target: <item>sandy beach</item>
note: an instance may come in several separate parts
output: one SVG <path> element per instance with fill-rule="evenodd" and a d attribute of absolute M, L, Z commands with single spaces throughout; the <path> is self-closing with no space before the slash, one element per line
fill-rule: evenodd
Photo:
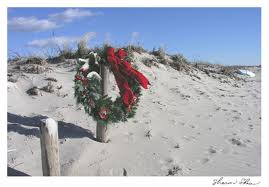
<path fill-rule="evenodd" d="M 211 73 L 209 75 L 198 68 L 192 67 L 192 73 L 188 73 L 174 69 L 170 65 L 162 64 L 148 66 L 141 62 L 146 58 L 155 60 L 153 55 L 146 53 L 134 53 L 135 64 L 143 74 L 147 76 L 151 84 L 151 89 L 143 90 L 136 116 L 127 122 L 109 125 L 108 130 L 109 143 L 100 143 L 95 140 L 96 122 L 86 114 L 81 106 L 76 104 L 74 97 L 74 90 L 75 60 L 69 60 L 54 64 L 45 64 L 46 72 L 35 74 L 16 70 L 16 64 L 8 64 L 9 77 L 16 77 L 16 81 L 8 81 L 8 125 L 8 154 L 8 175 L 25 175 L 38 176 L 42 175 L 39 125 L 41 119 L 49 117 L 58 121 L 60 152 L 61 174 L 65 176 L 204 176 L 261 176 L 261 67 L 244 67 L 255 73 L 255 77 L 239 75 L 240 80 L 236 80 L 228 76 Z M 34 86 L 40 89 L 49 83 L 53 85 L 55 92 L 49 93 L 41 90 L 37 96 L 30 95 L 25 92 Z M 113 75 L 109 74 L 110 96 L 115 97 L 119 94 Z"/>

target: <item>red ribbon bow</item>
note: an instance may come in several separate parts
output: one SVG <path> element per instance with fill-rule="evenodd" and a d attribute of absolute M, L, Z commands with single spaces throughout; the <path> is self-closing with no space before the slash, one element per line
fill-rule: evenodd
<path fill-rule="evenodd" d="M 113 73 L 120 91 L 120 95 L 122 96 L 123 102 L 127 107 L 129 107 L 135 103 L 136 97 L 133 93 L 128 83 L 127 78 L 131 78 L 134 79 L 139 82 L 142 87 L 146 89 L 147 89 L 150 84 L 147 78 L 140 72 L 132 67 L 130 63 L 124 60 L 124 59 L 127 55 L 125 51 L 123 49 L 119 49 L 116 55 L 115 56 L 114 49 L 115 48 L 109 47 L 107 50 L 107 59 L 109 63 L 110 63 L 112 67 L 111 69 Z"/>

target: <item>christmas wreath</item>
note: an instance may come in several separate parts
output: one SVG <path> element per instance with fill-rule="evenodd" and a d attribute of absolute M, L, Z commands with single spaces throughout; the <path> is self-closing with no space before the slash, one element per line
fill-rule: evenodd
<path fill-rule="evenodd" d="M 89 53 L 88 59 L 78 59 L 76 68 L 77 72 L 74 79 L 75 87 L 75 95 L 76 101 L 84 106 L 84 110 L 98 122 L 105 125 L 109 123 L 114 123 L 122 121 L 127 121 L 127 118 L 130 118 L 134 116 L 136 111 L 141 94 L 141 86 L 146 89 L 147 89 L 150 84 L 148 80 L 144 75 L 134 68 L 132 66 L 128 59 L 129 59 L 128 54 L 122 49 L 118 49 L 116 53 L 114 48 L 105 46 L 105 47 L 95 50 Z M 118 87 L 120 91 L 120 95 L 113 102 L 112 98 L 107 95 L 102 95 L 101 84 L 101 66 L 102 64 L 108 67 L 111 72 L 113 73 Z"/>

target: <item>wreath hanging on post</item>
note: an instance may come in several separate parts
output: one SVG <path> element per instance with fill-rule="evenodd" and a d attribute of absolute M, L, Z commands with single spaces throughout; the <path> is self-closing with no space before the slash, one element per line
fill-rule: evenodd
<path fill-rule="evenodd" d="M 123 49 L 118 49 L 116 53 L 114 48 L 106 46 L 102 48 L 89 53 L 89 59 L 78 59 L 77 64 L 76 73 L 74 81 L 75 85 L 75 97 L 77 102 L 83 105 L 85 112 L 91 116 L 100 124 L 106 125 L 109 123 L 114 123 L 122 121 L 127 121 L 128 118 L 134 117 L 139 101 L 141 94 L 141 85 L 144 89 L 148 89 L 149 81 L 143 74 L 131 66 L 130 62 L 125 59 L 129 58 L 127 54 Z M 113 73 L 118 87 L 120 91 L 120 95 L 114 101 L 108 95 L 102 96 L 100 69 L 102 64 L 108 67 L 111 72 Z"/>

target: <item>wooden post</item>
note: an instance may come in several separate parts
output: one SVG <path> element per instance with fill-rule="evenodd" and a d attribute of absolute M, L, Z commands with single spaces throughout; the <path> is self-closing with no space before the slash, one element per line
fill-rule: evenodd
<path fill-rule="evenodd" d="M 102 80 L 101 84 L 102 88 L 102 94 L 103 96 L 108 95 L 108 77 L 109 73 L 108 68 L 104 65 L 102 63 L 101 68 L 101 74 Z M 104 143 L 106 143 L 107 140 L 106 139 L 107 137 L 106 136 L 107 126 L 102 124 L 97 123 L 96 132 L 96 137 L 97 141 Z"/>
<path fill-rule="evenodd" d="M 41 136 L 40 135 L 41 150 L 42 166 L 43 176 L 60 176 L 60 166 L 59 151 L 58 130 L 58 123 L 52 119 L 50 118 L 46 118 L 48 119 L 41 120 L 40 128 Z"/>

